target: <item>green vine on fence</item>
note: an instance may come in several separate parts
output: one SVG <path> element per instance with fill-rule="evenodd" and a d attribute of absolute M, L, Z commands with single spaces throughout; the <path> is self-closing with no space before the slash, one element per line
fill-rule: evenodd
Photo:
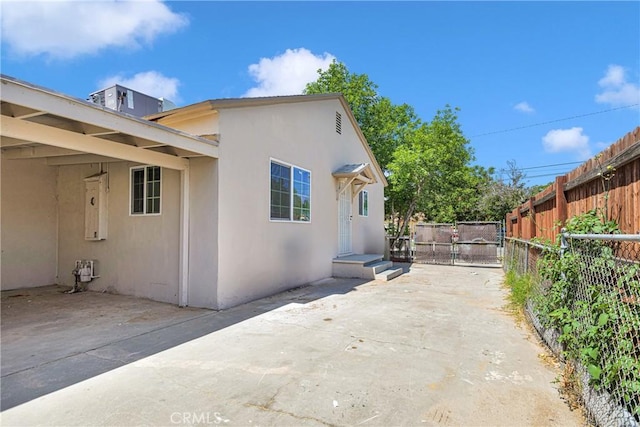
<path fill-rule="evenodd" d="M 557 329 L 565 358 L 580 362 L 587 370 L 590 377 L 590 385 L 597 390 L 615 391 L 638 420 L 640 416 L 640 284 L 638 278 L 640 268 L 637 263 L 624 263 L 616 262 L 617 243 L 598 240 L 582 240 L 573 242 L 573 248 L 561 254 L 560 247 L 545 253 L 538 263 L 538 269 L 544 290 L 533 296 L 534 307 L 543 327 Z M 566 231 L 572 234 L 607 234 L 620 233 L 615 221 L 607 219 L 607 212 L 593 210 L 566 221 Z M 589 253 L 589 259 L 579 256 L 577 251 Z M 590 279 L 585 284 L 585 277 Z"/>
<path fill-rule="evenodd" d="M 609 221 L 609 195 L 611 188 L 611 182 L 615 175 L 616 169 L 611 165 L 603 166 L 600 161 L 602 154 L 600 153 L 595 156 L 594 159 L 597 164 L 599 170 L 598 175 L 602 184 L 603 188 L 604 196 L 603 202 L 604 210 L 604 219 Z"/>

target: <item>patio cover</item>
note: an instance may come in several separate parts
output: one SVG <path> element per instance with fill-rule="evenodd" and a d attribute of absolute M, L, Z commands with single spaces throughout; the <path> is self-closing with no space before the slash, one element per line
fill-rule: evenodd
<path fill-rule="evenodd" d="M 218 142 L 203 137 L 192 135 L 143 119 L 125 114 L 82 100 L 62 94 L 0 74 L 0 147 L 3 158 L 12 160 L 41 158 L 50 166 L 118 161 L 128 161 L 159 166 L 180 171 L 181 183 L 180 267 L 179 304 L 186 305 L 188 300 L 189 221 L 189 158 L 205 156 L 218 159 Z"/>
<path fill-rule="evenodd" d="M 44 158 L 49 165 L 92 163 L 124 160 L 150 164 L 183 171 L 188 165 L 187 158 L 201 156 L 218 157 L 218 142 L 192 135 L 139 118 L 125 114 L 2 75 L 0 79 L 1 145 L 3 156 L 8 159 L 23 159 Z"/>

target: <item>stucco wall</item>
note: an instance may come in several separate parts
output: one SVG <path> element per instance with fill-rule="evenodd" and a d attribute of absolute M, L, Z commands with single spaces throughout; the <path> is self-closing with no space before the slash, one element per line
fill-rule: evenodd
<path fill-rule="evenodd" d="M 220 197 L 219 216 L 219 243 L 218 304 L 223 308 L 331 276 L 332 260 L 338 253 L 338 237 L 336 182 L 331 173 L 346 163 L 370 162 L 369 157 L 347 120 L 347 116 L 336 99 L 319 102 L 298 104 L 284 104 L 267 107 L 223 110 L 220 114 L 220 130 L 222 137 L 220 145 L 219 180 Z M 270 186 L 270 158 L 289 163 L 311 171 L 311 223 L 278 222 L 269 220 Z M 357 212 L 357 197 L 353 202 L 353 253 L 384 253 L 383 206 L 383 186 L 379 184 L 369 186 L 369 217 L 358 217 Z M 343 118 L 341 135 L 335 131 L 335 111 L 341 112 Z"/>
<path fill-rule="evenodd" d="M 188 305 L 196 307 L 217 308 L 218 247 L 218 189 L 217 174 L 218 160 L 209 158 L 195 158 L 190 160 L 190 222 L 189 271 Z"/>
<path fill-rule="evenodd" d="M 358 217 L 358 197 L 353 202 L 353 215 L 354 219 L 352 233 L 354 236 L 354 241 L 357 241 L 357 247 L 354 243 L 354 253 L 379 254 L 384 254 L 384 188 L 381 182 L 373 185 L 369 185 L 364 188 L 369 192 L 368 201 L 368 218 Z"/>
<path fill-rule="evenodd" d="M 190 190 L 189 237 L 189 279 L 187 299 L 189 306 L 209 308 L 218 308 L 217 299 L 218 265 L 218 160 L 202 157 L 190 159 L 189 186 Z M 169 116 L 161 119 L 157 123 L 196 135 L 209 135 L 219 133 L 218 118 L 218 113 L 214 111 L 207 111 L 186 115 Z"/>
<path fill-rule="evenodd" d="M 347 163 L 371 162 L 338 99 L 318 102 L 285 104 L 269 106 L 224 109 L 218 114 L 204 115 L 187 120 L 170 116 L 158 122 L 194 134 L 220 133 L 219 160 L 191 159 L 191 227 L 189 286 L 189 304 L 209 306 L 211 288 L 217 289 L 217 308 L 225 308 L 331 276 L 332 260 L 338 253 L 338 202 L 336 196 L 336 182 L 331 173 Z M 270 162 L 271 158 L 312 171 L 312 218 L 310 223 L 278 222 L 269 220 L 270 184 Z M 369 185 L 369 217 L 358 217 L 358 198 L 353 199 L 352 246 L 354 253 L 384 253 L 384 205 L 382 184 Z M 335 111 L 342 113 L 342 134 L 337 134 L 335 128 Z"/>
<path fill-rule="evenodd" d="M 101 277 L 88 284 L 91 290 L 104 290 L 178 304 L 179 251 L 180 179 L 179 172 L 162 168 L 162 185 L 161 214 L 154 216 L 130 216 L 129 211 L 129 169 L 137 164 L 127 162 L 103 163 L 103 170 L 108 172 L 108 233 L 106 241 L 88 241 L 84 239 L 84 208 L 85 178 L 100 171 L 98 164 L 60 166 L 58 177 L 59 211 L 59 284 L 72 285 L 74 281 L 72 270 L 76 259 L 97 259 L 97 273 Z"/>
<path fill-rule="evenodd" d="M 56 190 L 57 168 L 46 166 L 42 160 L 6 160 L 3 155 L 0 163 L 1 223 L 1 290 L 56 284 L 57 222 Z"/>

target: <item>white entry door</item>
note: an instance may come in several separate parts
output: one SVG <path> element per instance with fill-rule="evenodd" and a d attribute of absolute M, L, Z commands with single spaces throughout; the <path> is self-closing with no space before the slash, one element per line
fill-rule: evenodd
<path fill-rule="evenodd" d="M 338 224 L 339 240 L 339 256 L 352 253 L 352 230 L 351 226 L 352 220 L 352 197 L 351 186 L 349 185 L 345 190 L 340 193 L 339 200 Z"/>

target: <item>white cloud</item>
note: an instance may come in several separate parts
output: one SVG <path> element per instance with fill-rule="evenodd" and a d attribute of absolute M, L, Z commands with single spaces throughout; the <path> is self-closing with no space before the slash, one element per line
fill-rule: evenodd
<path fill-rule="evenodd" d="M 287 49 L 283 54 L 270 58 L 261 58 L 257 64 L 250 64 L 248 71 L 258 85 L 245 92 L 245 97 L 257 97 L 301 94 L 307 83 L 317 80 L 318 76 L 318 69 L 326 70 L 336 57 L 326 52 L 322 55 L 316 55 L 304 48 L 298 49 Z"/>
<path fill-rule="evenodd" d="M 98 85 L 98 90 L 113 86 L 117 84 L 142 93 L 148 95 L 159 98 L 162 97 L 177 103 L 180 99 L 178 92 L 178 88 L 180 84 L 179 79 L 167 77 L 156 71 L 147 71 L 135 74 L 131 77 L 126 77 L 121 74 L 108 77 L 100 81 Z"/>
<path fill-rule="evenodd" d="M 86 54 L 93 54 L 107 47 L 138 48 L 141 44 L 150 43 L 160 34 L 173 32 L 188 24 L 188 20 L 185 16 L 174 13 L 164 4 L 158 0 L 132 1 L 77 1 L 69 0 L 61 1 L 1 1 L 1 28 L 2 42 L 17 54 L 26 56 L 45 55 L 54 58 L 67 59 Z"/>
<path fill-rule="evenodd" d="M 514 106 L 514 109 L 525 113 L 533 113 L 536 111 L 526 102 L 524 101 L 519 103 Z"/>
<path fill-rule="evenodd" d="M 610 65 L 607 70 L 605 77 L 599 80 L 598 84 L 602 87 L 606 87 L 611 86 L 615 87 L 624 84 L 626 81 L 625 75 L 626 73 L 623 67 L 618 65 Z"/>
<path fill-rule="evenodd" d="M 626 71 L 621 65 L 610 65 L 607 70 L 604 77 L 599 80 L 598 85 L 602 88 L 602 92 L 596 95 L 595 100 L 599 103 L 608 104 L 614 107 L 631 105 L 640 103 L 640 88 L 637 84 L 628 82 L 626 75 Z"/>
<path fill-rule="evenodd" d="M 544 150 L 551 153 L 564 152 L 574 152 L 580 160 L 588 159 L 591 155 L 591 150 L 589 144 L 589 137 L 583 133 L 583 128 L 579 127 L 575 127 L 568 129 L 557 129 L 549 131 L 542 139 Z"/>

